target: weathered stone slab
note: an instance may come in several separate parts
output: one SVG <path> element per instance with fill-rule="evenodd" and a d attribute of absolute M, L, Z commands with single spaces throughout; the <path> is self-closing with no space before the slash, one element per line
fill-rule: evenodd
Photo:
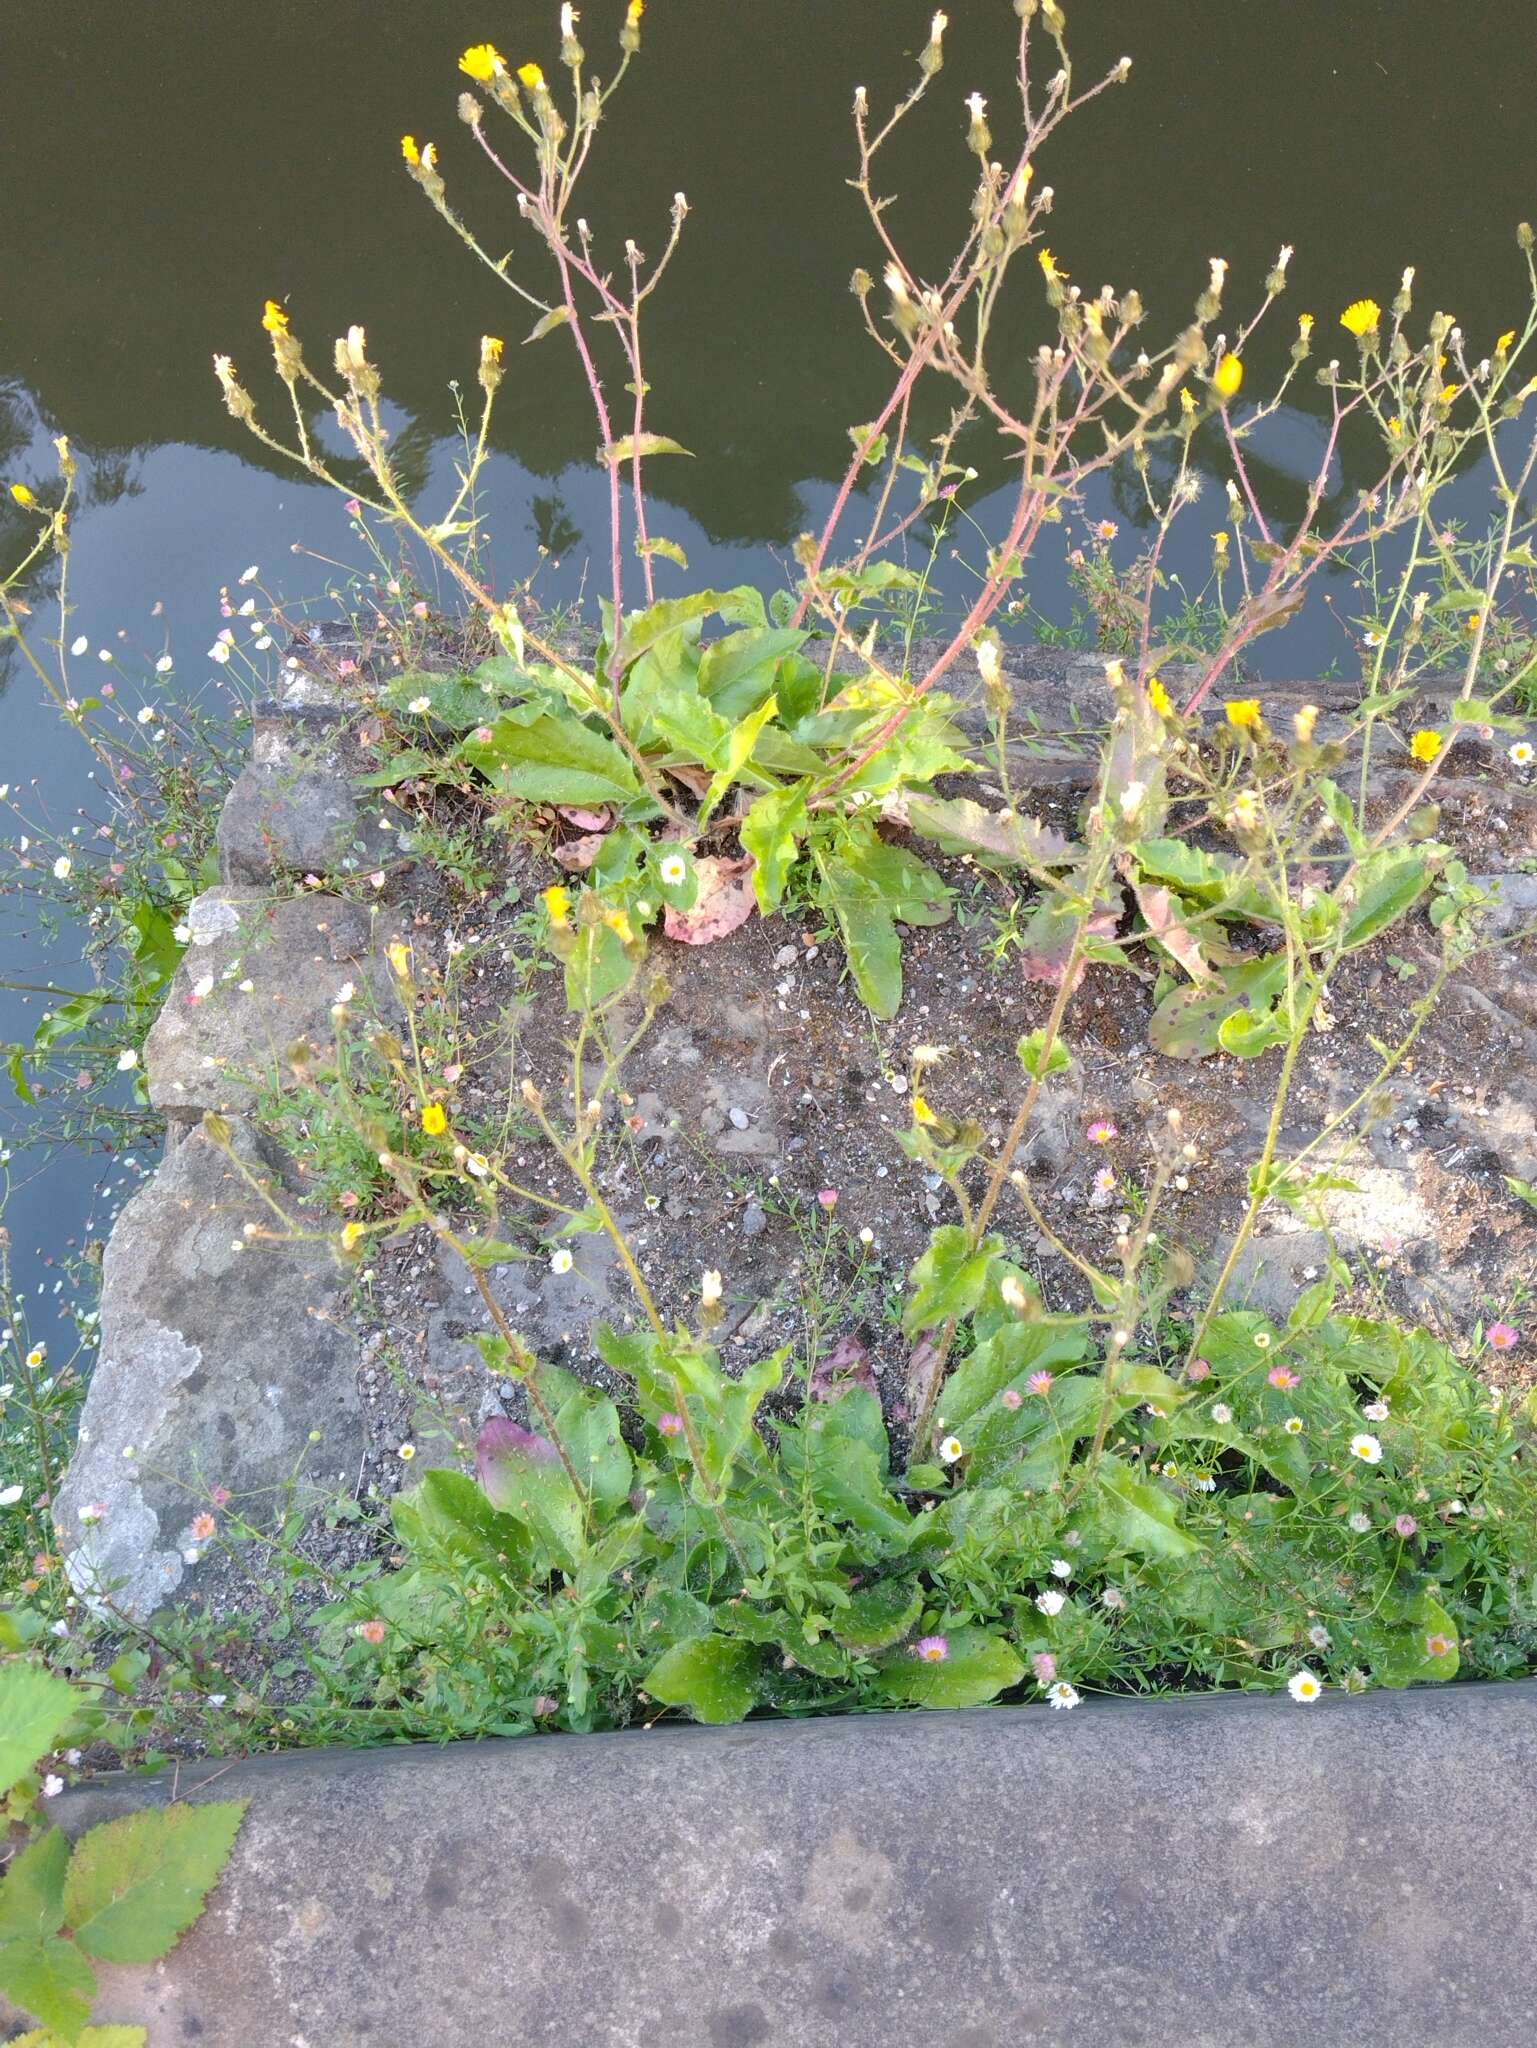
<path fill-rule="evenodd" d="M 878 2048 L 929 2041 L 970 2048 L 1524 2048 L 1537 2034 L 1537 1682 L 1328 1697 L 1312 1707 L 1245 1697 L 852 1718 L 386 1751 L 324 1753 L 180 1767 L 179 1793 L 253 1800 L 230 1866 L 203 1920 L 153 1971 L 103 1970 L 102 2016 L 148 2025 L 151 2040 L 213 2048 L 573 2048 Z M 170 1777 L 106 1781 L 53 1803 L 70 1833 L 172 1792 Z"/>
<path fill-rule="evenodd" d="M 200 1555 L 191 1523 L 216 1485 L 232 1494 L 242 1514 L 259 1523 L 282 1511 L 284 1483 L 300 1471 L 328 1482 L 357 1475 L 364 1440 L 357 1386 L 357 1339 L 344 1312 L 346 1281 L 324 1243 L 267 1243 L 244 1234 L 249 1222 L 272 1228 L 276 1221 L 239 1170 L 201 1131 L 179 1144 L 120 1214 L 104 1256 L 100 1351 L 84 1406 L 76 1449 L 56 1506 L 56 1521 L 72 1584 L 87 1600 L 107 1595 L 127 1614 L 144 1617 L 178 1592 Z M 234 1146 L 250 1173 L 274 1179 L 250 1135 L 236 1125 Z"/>
<path fill-rule="evenodd" d="M 257 718 L 251 758 L 225 800 L 217 828 L 221 878 L 227 883 L 259 885 L 285 875 L 336 876 L 344 872 L 368 872 L 398 852 L 397 837 L 381 819 L 379 800 L 358 789 L 355 779 L 362 760 L 345 735 L 323 726 L 282 716 Z"/>
<path fill-rule="evenodd" d="M 395 1023 L 402 1012 L 382 948 L 393 933 L 367 905 L 320 892 L 279 899 L 262 889 L 221 886 L 196 899 L 187 916 L 192 935 L 165 1004 L 144 1045 L 144 1065 L 151 1104 L 175 1119 L 193 1120 L 207 1110 L 244 1114 L 270 1079 L 284 1075 L 286 1050 L 303 1037 L 318 1048 L 333 1038 L 332 1006 L 350 983 L 356 1010 Z"/>

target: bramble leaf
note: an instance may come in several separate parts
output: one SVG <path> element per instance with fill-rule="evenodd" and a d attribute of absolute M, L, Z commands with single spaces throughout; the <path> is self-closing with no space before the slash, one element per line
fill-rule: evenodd
<path fill-rule="evenodd" d="M 225 1867 L 249 1802 L 238 1799 L 193 1805 L 184 1803 L 130 1814 L 91 1829 L 77 1842 L 65 1882 L 65 1914 L 80 1949 L 103 1962 L 148 1963 L 161 1959 L 200 1916 L 208 1893 Z"/>

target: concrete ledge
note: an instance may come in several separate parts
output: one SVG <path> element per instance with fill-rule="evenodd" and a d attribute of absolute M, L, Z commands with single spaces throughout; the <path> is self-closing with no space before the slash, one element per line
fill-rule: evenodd
<path fill-rule="evenodd" d="M 316 1752 L 180 1772 L 179 1791 L 254 1800 L 230 1869 L 202 1923 L 158 1971 L 104 1971 L 103 2019 L 147 2024 L 155 2048 L 754 2048 L 899 2048 L 919 2041 L 960 2048 L 1526 2048 L 1537 2031 L 1537 1681 L 1328 1698 L 1313 1707 L 1238 1696 L 1158 1703 L 867 1717 L 373 1752 Z M 101 1781 L 56 1803 L 71 1833 L 173 1790 L 169 1779 Z"/>

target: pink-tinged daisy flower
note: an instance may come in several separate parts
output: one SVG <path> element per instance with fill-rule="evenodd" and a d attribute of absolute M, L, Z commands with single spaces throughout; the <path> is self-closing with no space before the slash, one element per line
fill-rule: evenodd
<path fill-rule="evenodd" d="M 1417 1533 L 1418 1523 L 1412 1515 L 1406 1513 L 1397 1516 L 1393 1525 L 1396 1533 L 1400 1538 L 1407 1540 L 1413 1537 Z"/>
<path fill-rule="evenodd" d="M 217 1529 L 216 1519 L 212 1514 L 204 1512 L 194 1517 L 190 1525 L 190 1535 L 195 1542 L 204 1543 L 210 1540 L 215 1536 Z"/>
<path fill-rule="evenodd" d="M 1286 1366 L 1278 1364 L 1269 1371 L 1267 1378 L 1269 1384 L 1283 1390 L 1289 1390 L 1299 1384 L 1299 1375 Z"/>
<path fill-rule="evenodd" d="M 1044 1396 L 1049 1392 L 1053 1382 L 1053 1376 L 1049 1371 L 1041 1370 L 1031 1375 L 1027 1382 L 1028 1389 L 1033 1395 Z"/>
<path fill-rule="evenodd" d="M 1090 1144 L 1105 1145 L 1113 1141 L 1119 1135 L 1118 1128 L 1114 1122 L 1108 1119 L 1101 1119 L 1090 1123 L 1086 1130 L 1085 1136 Z"/>
<path fill-rule="evenodd" d="M 684 1425 L 682 1416 L 670 1410 L 658 1416 L 657 1427 L 660 1434 L 668 1438 L 674 1438 L 682 1434 Z"/>
<path fill-rule="evenodd" d="M 914 1649 L 914 1655 L 921 1661 L 932 1664 L 936 1664 L 945 1661 L 949 1654 L 948 1639 L 942 1635 L 931 1635 L 919 1640 Z"/>
<path fill-rule="evenodd" d="M 1006 1388 L 1000 1396 L 1001 1404 L 1008 1410 L 1016 1410 L 1021 1407 L 1023 1398 L 1016 1388 Z"/>
<path fill-rule="evenodd" d="M 362 1639 L 376 1647 L 384 1641 L 386 1633 L 386 1623 L 381 1619 L 372 1619 L 359 1625 L 357 1632 Z"/>
<path fill-rule="evenodd" d="M 1520 1341 L 1520 1332 L 1512 1326 L 1502 1321 L 1497 1321 L 1489 1326 L 1485 1333 L 1488 1346 L 1499 1351 L 1509 1351 Z"/>
<path fill-rule="evenodd" d="M 1185 1367 L 1185 1376 L 1192 1381 L 1197 1382 L 1205 1379 L 1211 1375 L 1211 1368 L 1209 1362 L 1204 1359 L 1194 1359 Z"/>
<path fill-rule="evenodd" d="M 835 1188 L 824 1188 L 818 1192 L 817 1199 L 820 1206 L 827 1210 L 832 1210 L 837 1204 L 839 1197 L 839 1190 Z"/>
<path fill-rule="evenodd" d="M 1450 1655 L 1455 1645 L 1447 1636 L 1437 1633 L 1432 1633 L 1425 1638 L 1426 1655 L 1438 1658 Z"/>

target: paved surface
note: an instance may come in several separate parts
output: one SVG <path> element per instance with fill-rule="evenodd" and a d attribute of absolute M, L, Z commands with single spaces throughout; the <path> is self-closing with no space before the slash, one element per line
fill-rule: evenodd
<path fill-rule="evenodd" d="M 1273 2048 L 1524 2048 L 1537 2037 L 1537 1683 L 1328 1698 L 1314 1707 L 1250 1698 L 910 1715 L 363 1753 L 312 1753 L 180 1775 L 183 1795 L 206 1775 L 216 1796 L 249 1793 L 254 1801 L 232 1865 L 203 1922 L 158 1971 L 104 1971 L 103 2019 L 144 2022 L 160 2048 L 757 2048 Z M 147 1798 L 142 1779 L 90 1788 L 58 1802 L 71 1832 Z"/>

